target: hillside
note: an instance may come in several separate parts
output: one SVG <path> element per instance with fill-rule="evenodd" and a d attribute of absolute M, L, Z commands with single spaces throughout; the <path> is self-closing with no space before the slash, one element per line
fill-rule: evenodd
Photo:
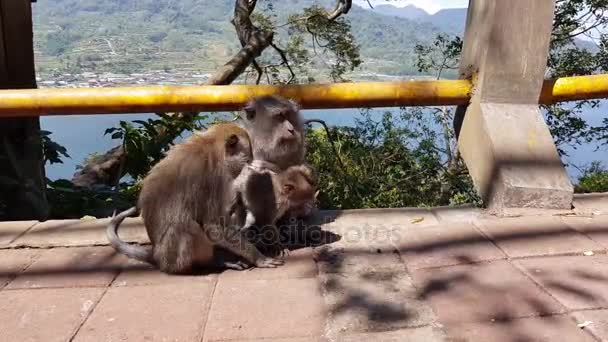
<path fill-rule="evenodd" d="M 372 8 L 366 8 L 370 12 L 380 14 L 387 16 L 397 17 L 406 19 L 413 20 L 419 23 L 428 23 L 434 26 L 444 32 L 461 35 L 464 31 L 466 22 L 467 8 L 443 9 L 432 15 L 421 9 L 411 5 L 399 8 L 391 5 L 379 5 Z"/>
<path fill-rule="evenodd" d="M 431 16 L 424 10 L 414 6 L 410 5 L 403 7 L 396 7 L 387 3 L 382 5 L 377 5 L 370 11 L 389 16 L 395 16 L 412 20 L 424 20 Z"/>
<path fill-rule="evenodd" d="M 201 74 L 210 73 L 226 62 L 239 48 L 230 20 L 233 9 L 233 0 L 110 0 L 102 2 L 94 0 L 56 0 L 33 3 L 36 57 L 38 72 L 40 76 L 65 73 L 108 72 L 129 74 L 153 70 L 170 72 L 193 71 Z M 430 22 L 423 22 L 377 13 L 355 6 L 347 16 L 351 22 L 356 40 L 360 45 L 364 63 L 356 73 L 360 75 L 369 74 L 412 75 L 416 73 L 413 63 L 413 48 L 416 43 L 429 41 L 440 31 Z M 287 2 L 273 2 L 276 15 L 276 23 L 284 23 L 287 15 L 312 4 L 325 2 L 310 0 L 295 0 Z M 279 32 L 279 44 L 286 33 Z M 259 9 L 265 8 L 265 3 L 260 1 Z"/>

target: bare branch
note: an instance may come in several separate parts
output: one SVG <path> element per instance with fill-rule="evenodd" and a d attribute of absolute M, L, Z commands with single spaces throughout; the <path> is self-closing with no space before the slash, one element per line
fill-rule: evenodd
<path fill-rule="evenodd" d="M 328 14 L 327 19 L 330 20 L 334 20 L 341 16 L 341 15 L 346 14 L 349 12 L 352 6 L 352 0 L 337 0 L 336 6 L 333 11 Z"/>
<path fill-rule="evenodd" d="M 253 59 L 252 64 L 258 74 L 256 81 L 256 84 L 259 84 L 264 72 L 255 59 Z"/>
<path fill-rule="evenodd" d="M 286 66 L 288 69 L 290 73 L 290 78 L 287 83 L 291 83 L 295 78 L 295 74 L 292 69 L 287 58 L 285 51 L 279 48 L 276 44 L 272 43 L 269 44 L 280 54 L 282 60 L 282 64 Z"/>

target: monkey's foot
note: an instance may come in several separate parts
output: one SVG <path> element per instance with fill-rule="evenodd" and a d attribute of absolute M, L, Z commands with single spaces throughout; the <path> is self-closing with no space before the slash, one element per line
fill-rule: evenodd
<path fill-rule="evenodd" d="M 263 258 L 256 261 L 256 267 L 263 268 L 275 268 L 284 264 L 284 261 L 282 260 L 271 258 Z"/>
<path fill-rule="evenodd" d="M 223 265 L 226 268 L 236 270 L 243 270 L 247 269 L 251 267 L 252 266 L 242 261 L 238 261 L 236 262 L 224 262 Z"/>
<path fill-rule="evenodd" d="M 286 256 L 286 253 L 287 249 L 285 245 L 279 241 L 276 241 L 271 244 L 264 247 L 263 250 L 265 255 L 272 257 L 282 257 Z"/>

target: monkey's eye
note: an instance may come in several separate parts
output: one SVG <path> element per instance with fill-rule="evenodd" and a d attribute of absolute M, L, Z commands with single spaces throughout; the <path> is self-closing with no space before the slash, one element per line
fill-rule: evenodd
<path fill-rule="evenodd" d="M 226 140 L 226 147 L 233 148 L 237 145 L 239 141 L 238 136 L 233 134 Z"/>
<path fill-rule="evenodd" d="M 248 106 L 244 108 L 245 113 L 248 120 L 251 120 L 255 118 L 255 108 L 250 106 Z"/>
<path fill-rule="evenodd" d="M 285 184 L 284 186 L 283 184 L 283 189 L 284 193 L 290 194 L 288 193 L 290 193 L 294 190 L 294 186 L 290 184 Z"/>

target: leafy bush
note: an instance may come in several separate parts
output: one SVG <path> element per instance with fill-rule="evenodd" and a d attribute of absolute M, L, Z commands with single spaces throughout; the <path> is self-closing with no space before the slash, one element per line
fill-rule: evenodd
<path fill-rule="evenodd" d="M 585 169 L 583 173 L 578 180 L 578 184 L 575 190 L 580 193 L 605 192 L 608 192 L 608 168 L 607 170 L 600 161 L 596 161 L 591 164 L 591 166 Z"/>
<path fill-rule="evenodd" d="M 308 154 L 306 161 L 316 168 L 319 178 L 319 199 L 321 208 L 330 209 L 377 208 L 429 206 L 478 202 L 470 180 L 465 172 L 449 173 L 445 159 L 435 146 L 438 144 L 435 129 L 421 121 L 426 117 L 422 115 L 411 121 L 413 112 L 405 109 L 398 116 L 387 110 L 380 120 L 374 120 L 368 110 L 364 110 L 354 127 L 336 127 L 331 129 L 330 133 L 336 144 L 336 152 L 332 147 L 325 132 L 319 129 L 310 130 L 307 135 Z"/>

